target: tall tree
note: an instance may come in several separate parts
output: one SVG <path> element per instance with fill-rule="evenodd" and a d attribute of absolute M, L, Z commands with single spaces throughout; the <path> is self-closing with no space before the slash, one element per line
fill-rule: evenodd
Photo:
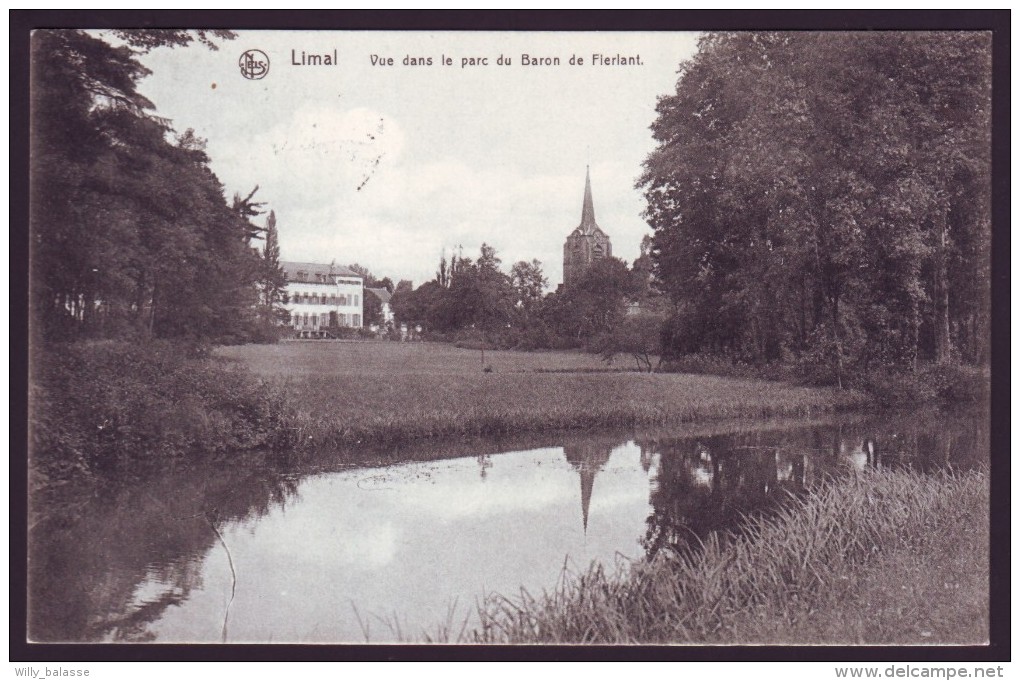
<path fill-rule="evenodd" d="M 30 230 L 32 245 L 32 308 L 36 328 L 46 339 L 121 334 L 128 328 L 155 335 L 220 337 L 232 333 L 251 316 L 259 256 L 250 246 L 249 222 L 226 205 L 221 184 L 209 168 L 203 142 L 190 131 L 177 136 L 137 89 L 137 82 L 149 73 L 135 57 L 153 47 L 232 37 L 229 32 L 117 31 L 115 36 L 126 44 L 116 47 L 97 36 L 78 30 L 40 30 L 33 33 L 31 51 L 33 74 L 32 92 Z"/>
<path fill-rule="evenodd" d="M 977 332 L 987 318 L 990 62 L 988 37 L 978 33 L 954 33 L 711 33 L 702 38 L 697 56 L 683 65 L 675 94 L 661 99 L 653 133 L 660 146 L 647 158 L 641 182 L 648 202 L 647 217 L 655 231 L 651 252 L 658 283 L 678 308 L 672 335 L 690 347 L 732 351 L 758 361 L 792 355 L 815 356 L 829 366 L 837 382 L 848 367 L 878 363 L 910 370 L 921 356 L 946 361 L 955 347 L 971 358 L 981 356 L 986 340 Z"/>
<path fill-rule="evenodd" d="M 530 263 L 525 261 L 519 261 L 512 266 L 510 274 L 510 283 L 513 289 L 515 306 L 521 310 L 528 311 L 535 307 L 541 300 L 548 282 L 542 270 L 542 263 L 534 258 Z"/>
<path fill-rule="evenodd" d="M 265 235 L 265 241 L 262 253 L 260 289 L 262 293 L 262 316 L 273 322 L 286 323 L 289 319 L 289 314 L 284 305 L 286 301 L 286 279 L 280 263 L 280 252 L 275 212 L 271 210 L 268 215 L 264 231 Z"/>
<path fill-rule="evenodd" d="M 575 282 L 561 292 L 550 296 L 543 307 L 543 312 L 549 325 L 561 335 L 572 340 L 575 344 L 592 344 L 598 337 L 611 334 L 624 318 L 628 302 L 634 300 L 640 292 L 639 282 L 623 261 L 614 257 L 595 261 L 584 270 Z"/>

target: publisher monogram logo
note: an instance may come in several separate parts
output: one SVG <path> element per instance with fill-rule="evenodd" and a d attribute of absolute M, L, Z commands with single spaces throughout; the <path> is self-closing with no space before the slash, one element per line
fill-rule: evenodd
<path fill-rule="evenodd" d="M 241 75 L 247 79 L 254 80 L 258 80 L 264 78 L 269 70 L 269 58 L 263 51 L 256 49 L 251 49 L 243 52 L 239 60 L 239 64 Z"/>

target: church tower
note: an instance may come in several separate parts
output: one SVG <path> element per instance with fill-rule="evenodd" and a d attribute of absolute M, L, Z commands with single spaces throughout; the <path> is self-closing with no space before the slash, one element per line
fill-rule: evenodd
<path fill-rule="evenodd" d="M 581 223 L 567 238 L 564 245 L 563 269 L 564 275 L 564 286 L 568 287 L 579 278 L 584 269 L 594 261 L 612 256 L 612 250 L 609 236 L 601 230 L 595 220 L 590 178 L 590 169 L 586 168 L 586 177 L 581 219 Z"/>

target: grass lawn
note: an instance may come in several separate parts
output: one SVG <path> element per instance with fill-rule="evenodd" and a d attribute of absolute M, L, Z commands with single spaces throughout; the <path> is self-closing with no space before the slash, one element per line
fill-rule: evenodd
<path fill-rule="evenodd" d="M 369 440 L 392 441 L 447 435 L 475 435 L 558 429 L 675 424 L 707 419 L 803 416 L 864 406 L 862 395 L 831 389 L 816 389 L 774 383 L 698 375 L 606 372 L 606 366 L 597 356 L 574 352 L 543 352 L 485 351 L 485 364 L 492 372 L 482 372 L 481 352 L 432 343 L 315 342 L 221 348 L 217 356 L 240 362 L 280 387 L 285 392 L 297 441 L 306 446 L 333 446 Z"/>
<path fill-rule="evenodd" d="M 491 367 L 493 373 L 514 373 L 544 371 L 605 371 L 610 367 L 597 355 L 572 351 L 547 351 L 529 352 L 498 350 L 484 352 L 484 366 L 481 351 L 458 348 L 446 343 L 406 343 L 365 341 L 337 342 L 286 342 L 275 345 L 250 345 L 221 347 L 217 351 L 218 356 L 240 360 L 252 371 L 266 376 L 321 376 L 409 374 L 480 374 L 486 365 Z M 633 365 L 620 356 L 613 366 L 629 368 Z"/>

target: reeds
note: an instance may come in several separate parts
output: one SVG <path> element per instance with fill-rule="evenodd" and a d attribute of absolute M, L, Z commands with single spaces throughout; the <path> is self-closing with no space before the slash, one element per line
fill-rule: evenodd
<path fill-rule="evenodd" d="M 482 643 L 743 643 L 980 643 L 987 639 L 987 476 L 977 473 L 929 476 L 902 471 L 860 474 L 827 485 L 787 505 L 773 517 L 750 520 L 739 535 L 713 535 L 698 549 L 680 554 L 662 552 L 653 559 L 609 570 L 597 563 L 586 572 L 566 577 L 554 590 L 538 595 L 490 596 L 480 609 L 480 624 L 466 640 Z"/>

